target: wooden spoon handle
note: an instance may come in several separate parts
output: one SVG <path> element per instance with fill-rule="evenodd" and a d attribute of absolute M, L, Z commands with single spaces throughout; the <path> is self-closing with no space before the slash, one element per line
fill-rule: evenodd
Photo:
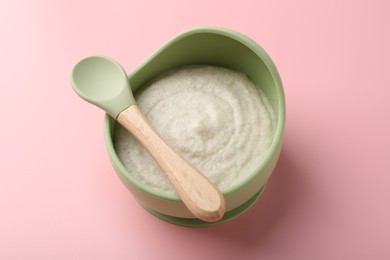
<path fill-rule="evenodd" d="M 138 139 L 153 157 L 165 174 L 186 206 L 194 216 L 208 222 L 213 222 L 221 219 L 225 211 L 225 201 L 223 195 L 214 184 L 187 161 L 179 155 L 168 145 L 167 145 L 155 131 L 143 114 L 139 109 L 137 105 L 132 105 L 120 113 L 117 120 L 122 125 Z"/>

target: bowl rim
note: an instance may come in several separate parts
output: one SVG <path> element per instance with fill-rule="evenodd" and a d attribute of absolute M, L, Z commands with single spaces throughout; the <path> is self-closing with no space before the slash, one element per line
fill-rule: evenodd
<path fill-rule="evenodd" d="M 224 196 L 230 195 L 245 186 L 260 172 L 268 165 L 273 158 L 275 154 L 279 152 L 279 148 L 283 139 L 285 124 L 285 97 L 281 79 L 276 67 L 268 54 L 255 42 L 246 36 L 236 31 L 226 28 L 207 26 L 202 27 L 197 27 L 189 29 L 175 36 L 165 43 L 128 75 L 129 79 L 140 70 L 143 66 L 151 61 L 168 47 L 177 41 L 195 34 L 207 33 L 223 35 L 239 42 L 255 53 L 264 63 L 268 69 L 275 84 L 278 101 L 278 111 L 276 127 L 272 143 L 262 162 L 249 174 L 239 182 L 222 192 Z M 130 182 L 135 187 L 151 195 L 160 199 L 176 202 L 182 202 L 177 194 L 166 193 L 158 190 L 148 185 L 143 183 L 131 174 L 122 163 L 119 158 L 114 147 L 112 135 L 113 128 L 110 123 L 115 121 L 112 117 L 106 114 L 104 121 L 104 138 L 107 150 L 112 163 L 120 172 L 125 178 L 126 182 Z"/>

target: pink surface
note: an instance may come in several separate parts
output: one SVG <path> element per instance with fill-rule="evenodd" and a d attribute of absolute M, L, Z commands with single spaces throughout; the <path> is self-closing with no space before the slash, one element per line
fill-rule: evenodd
<path fill-rule="evenodd" d="M 390 82 L 389 73 L 390 47 L 390 1 L 385 1 L 278 1 L 118 1 L 37 1 L 0 1 L 1 106 L 0 169 L 0 259 L 390 259 L 390 166 L 389 162 L 390 132 Z M 283 151 L 279 163 L 261 200 L 249 211 L 238 219 L 216 227 L 197 229 L 176 226 L 157 219 L 142 209 L 120 182 L 111 166 L 104 147 L 102 128 L 103 112 L 81 100 L 72 90 L 69 83 L 69 72 L 76 60 L 87 55 L 104 54 L 117 59 L 130 72 L 161 45 L 179 32 L 191 27 L 204 25 L 222 26 L 242 32 L 263 46 L 276 63 L 284 83 L 288 115 Z"/>

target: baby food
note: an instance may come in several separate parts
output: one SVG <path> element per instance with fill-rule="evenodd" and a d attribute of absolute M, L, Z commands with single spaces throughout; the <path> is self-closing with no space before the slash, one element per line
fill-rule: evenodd
<path fill-rule="evenodd" d="M 229 189 L 252 173 L 261 162 L 266 154 L 272 142 L 274 131 L 274 117 L 272 109 L 264 93 L 250 81 L 246 75 L 230 69 L 206 65 L 194 65 L 181 67 L 169 70 L 159 75 L 136 92 L 135 98 L 138 105 L 152 125 L 164 140 L 173 148 L 204 174 L 223 191 Z M 119 158 L 123 164 L 131 174 L 142 182 L 163 192 L 174 193 L 174 189 L 147 151 L 134 137 L 118 124 L 115 130 L 114 145 Z"/>

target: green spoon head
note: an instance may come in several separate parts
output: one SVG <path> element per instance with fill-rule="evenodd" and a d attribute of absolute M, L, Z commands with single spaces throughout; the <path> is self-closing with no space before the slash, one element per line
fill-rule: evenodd
<path fill-rule="evenodd" d="M 99 56 L 92 56 L 80 60 L 74 67 L 71 74 L 71 83 L 76 93 L 85 100 L 101 108 L 114 118 L 115 118 L 125 109 L 131 105 L 135 104 L 135 102 L 129 83 L 127 75 L 122 66 L 115 61 L 107 57 Z"/>

